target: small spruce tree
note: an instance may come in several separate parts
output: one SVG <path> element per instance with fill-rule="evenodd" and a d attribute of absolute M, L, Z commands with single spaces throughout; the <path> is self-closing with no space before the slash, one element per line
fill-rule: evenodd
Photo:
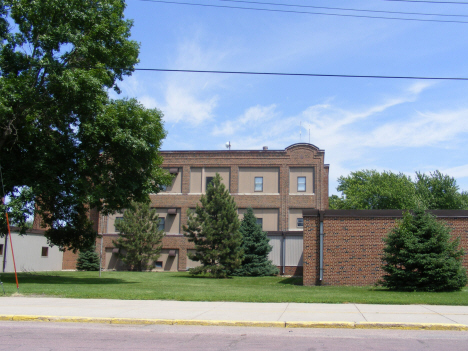
<path fill-rule="evenodd" d="M 268 259 L 268 255 L 271 251 L 272 247 L 269 243 L 269 239 L 266 232 L 263 231 L 260 224 L 257 224 L 257 220 L 253 212 L 252 208 L 249 207 L 246 212 L 241 222 L 240 229 L 243 238 L 241 247 L 244 252 L 242 266 L 235 271 L 233 275 L 244 276 L 269 276 L 278 274 L 279 272 L 278 268 Z"/>
<path fill-rule="evenodd" d="M 81 251 L 80 252 L 78 257 L 76 266 L 77 270 L 82 271 L 98 271 L 100 267 L 100 262 L 98 253 L 95 250 L 95 246 L 92 246 L 90 249 Z"/>
<path fill-rule="evenodd" d="M 465 286 L 467 282 L 466 272 L 460 263 L 463 256 L 463 250 L 458 249 L 460 238 L 450 241 L 450 229 L 443 223 L 439 221 L 432 215 L 418 208 L 413 214 L 406 212 L 403 218 L 384 240 L 385 244 L 382 269 L 387 273 L 379 284 L 392 290 L 413 291 L 450 291 L 459 290 Z"/>
<path fill-rule="evenodd" d="M 153 268 L 153 264 L 160 255 L 161 247 L 162 249 L 161 241 L 165 234 L 163 230 L 159 230 L 159 219 L 155 209 L 150 208 L 150 204 L 140 203 L 132 203 L 131 208 L 124 210 L 123 219 L 115 224 L 116 228 L 119 232 L 119 237 L 113 244 L 119 248 L 119 258 L 128 265 L 135 271 L 143 271 Z"/>
<path fill-rule="evenodd" d="M 194 275 L 204 273 L 216 278 L 226 278 L 236 269 L 240 266 L 242 256 L 241 243 L 242 237 L 239 231 L 240 222 L 238 218 L 236 203 L 225 186 L 221 182 L 222 179 L 218 173 L 207 187 L 206 194 L 200 198 L 201 207 L 198 203 L 194 212 L 189 211 L 188 225 L 183 227 L 184 233 L 188 240 L 195 243 L 195 254 L 189 254 L 189 258 L 195 261 L 199 261 L 202 265 L 198 267 L 190 269 L 189 272 Z"/>

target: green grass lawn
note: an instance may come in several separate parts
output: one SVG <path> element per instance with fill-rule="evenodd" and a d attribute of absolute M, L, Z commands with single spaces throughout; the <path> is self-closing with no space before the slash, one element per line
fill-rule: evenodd
<path fill-rule="evenodd" d="M 408 304 L 468 305 L 468 287 L 458 292 L 445 293 L 393 292 L 385 289 L 368 286 L 364 287 L 322 286 L 307 287 L 302 285 L 302 278 L 270 277 L 235 277 L 231 279 L 215 279 L 203 277 L 193 277 L 186 273 L 119 272 L 103 272 L 100 279 L 97 272 L 45 272 L 41 273 L 22 273 L 18 275 L 21 294 L 26 295 L 55 296 L 73 298 L 142 299 L 153 299 L 199 301 L 279 302 L 328 303 Z M 8 296 L 16 292 L 14 273 L 1 273 L 0 278 Z"/>

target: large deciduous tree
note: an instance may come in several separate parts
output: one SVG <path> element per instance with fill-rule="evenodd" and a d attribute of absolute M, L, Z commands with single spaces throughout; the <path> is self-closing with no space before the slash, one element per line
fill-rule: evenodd
<path fill-rule="evenodd" d="M 206 273 L 213 277 L 220 278 L 225 278 L 232 274 L 232 272 L 240 266 L 243 253 L 241 246 L 242 236 L 239 230 L 240 222 L 238 218 L 236 203 L 225 186 L 221 182 L 222 179 L 218 172 L 208 186 L 206 194 L 201 197 L 200 201 L 201 205 L 197 205 L 194 212 L 189 212 L 189 217 L 187 226 L 183 226 L 184 234 L 190 242 L 194 242 L 195 246 L 195 254 L 188 254 L 192 260 L 201 262 L 201 266 L 188 270 L 192 274 L 197 274 Z"/>
<path fill-rule="evenodd" d="M 0 157 L 6 193 L 16 200 L 15 223 L 25 223 L 30 213 L 36 210 L 42 218 L 49 240 L 62 248 L 76 249 L 89 247 L 95 240 L 96 235 L 88 218 L 89 208 L 95 208 L 105 214 L 128 206 L 132 200 L 145 201 L 150 193 L 159 191 L 160 186 L 170 182 L 170 176 L 158 168 L 162 161 L 158 151 L 165 134 L 162 123 L 162 113 L 156 109 L 147 109 L 133 99 L 111 100 L 108 95 L 109 88 L 119 92 L 116 82 L 131 74 L 138 60 L 139 44 L 129 39 L 132 21 L 124 18 L 125 3 L 121 0 L 95 0 L 91 1 L 67 0 L 32 1 L 26 0 L 0 0 Z M 5 232 L 5 218 L 2 217 L 1 232 Z"/>
<path fill-rule="evenodd" d="M 428 175 L 417 172 L 414 179 L 401 173 L 384 172 L 380 173 L 374 170 L 364 170 L 353 172 L 348 175 L 339 177 L 337 190 L 342 192 L 343 196 L 332 195 L 329 199 L 329 205 L 331 209 L 412 209 L 416 208 L 435 209 L 468 209 L 468 193 L 460 191 L 455 179 L 438 171 L 433 172 Z"/>
<path fill-rule="evenodd" d="M 154 268 L 154 262 L 159 258 L 162 247 L 161 242 L 165 234 L 164 231 L 159 229 L 159 219 L 155 209 L 150 208 L 150 205 L 146 203 L 132 203 L 130 207 L 124 211 L 123 218 L 114 225 L 119 233 L 119 238 L 113 243 L 119 250 L 119 257 L 135 271 L 142 271 Z"/>
<path fill-rule="evenodd" d="M 352 172 L 347 177 L 341 176 L 338 180 L 338 184 L 337 190 L 342 192 L 346 196 L 343 198 L 333 197 L 330 203 L 332 209 L 405 209 L 412 208 L 416 205 L 415 198 L 415 189 L 413 184 L 411 178 L 401 173 L 397 174 L 390 172 L 384 172 L 380 173 L 374 170 L 364 170 L 360 171 Z"/>
<path fill-rule="evenodd" d="M 451 241 L 449 228 L 430 214 L 418 208 L 413 214 L 406 212 L 398 225 L 390 232 L 385 240 L 385 244 L 382 269 L 386 272 L 381 283 L 385 287 L 395 290 L 412 291 L 442 291 L 459 290 L 465 286 L 467 282 L 466 272 L 461 263 L 463 256 L 463 250 L 458 249 L 460 238 Z"/>
<path fill-rule="evenodd" d="M 436 170 L 428 175 L 418 172 L 416 174 L 415 184 L 417 196 L 421 199 L 421 203 L 428 209 L 468 209 L 468 203 L 466 203 L 466 193 L 461 193 L 455 179 Z"/>

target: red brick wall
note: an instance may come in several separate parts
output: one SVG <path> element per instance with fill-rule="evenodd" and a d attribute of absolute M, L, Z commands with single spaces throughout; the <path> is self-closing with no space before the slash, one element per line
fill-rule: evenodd
<path fill-rule="evenodd" d="M 363 216 L 352 215 L 348 216 L 333 216 L 333 211 L 326 211 L 323 218 L 324 236 L 324 269 L 322 285 L 370 285 L 376 283 L 385 272 L 380 268 L 384 244 L 383 239 L 394 226 L 396 222 L 401 216 L 394 215 L 374 217 L 368 216 L 362 210 Z M 304 216 L 304 285 L 312 285 L 319 284 L 319 244 L 318 215 Z M 438 219 L 445 222 L 452 230 L 452 238 L 461 237 L 461 246 L 465 251 L 463 265 L 468 269 L 468 210 L 465 217 L 439 217 Z"/>
<path fill-rule="evenodd" d="M 303 267 L 299 266 L 285 266 L 284 273 L 284 275 L 288 276 L 302 276 L 303 274 Z M 277 266 L 278 270 L 279 268 L 280 275 L 283 275 L 283 273 L 282 266 Z"/>

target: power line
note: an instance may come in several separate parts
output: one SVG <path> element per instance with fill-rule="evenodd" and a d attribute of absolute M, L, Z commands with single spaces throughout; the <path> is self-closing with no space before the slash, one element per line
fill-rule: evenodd
<path fill-rule="evenodd" d="M 197 73 L 229 74 L 252 75 L 260 75 L 283 76 L 291 76 L 314 77 L 325 77 L 348 78 L 362 78 L 385 79 L 395 79 L 418 80 L 443 80 L 464 81 L 468 81 L 468 77 L 434 77 L 412 76 L 395 76 L 373 75 L 361 75 L 339 74 L 330 74 L 308 73 L 295 73 L 273 72 L 260 72 L 238 71 L 201 70 L 177 69 L 149 68 L 135 68 L 134 71 L 144 71 L 167 72 Z"/>
<path fill-rule="evenodd" d="M 450 20 L 424 19 L 396 17 L 375 16 L 346 14 L 318 12 L 305 11 L 289 10 L 271 9 L 261 8 L 245 7 L 237 6 L 217 5 L 211 4 L 191 3 L 175 1 L 157 0 L 138 0 L 140 1 L 169 4 L 186 5 L 192 6 L 234 9 L 270 12 L 299 14 L 320 15 L 330 16 L 345 17 L 363 18 L 380 19 L 392 20 L 411 21 L 428 22 L 451 23 L 468 24 L 468 21 Z"/>
<path fill-rule="evenodd" d="M 458 17 L 468 17 L 468 15 L 456 14 L 448 14 L 426 13 L 414 12 L 392 11 L 379 10 L 359 9 L 350 8 L 330 7 L 319 6 L 307 5 L 289 4 L 279 3 L 263 2 L 240 0 L 220 0 L 218 1 L 239 3 L 258 4 L 276 6 L 294 7 L 303 8 L 327 9 L 330 10 L 351 11 L 358 12 L 379 13 L 398 14 L 409 15 L 432 16 Z"/>

